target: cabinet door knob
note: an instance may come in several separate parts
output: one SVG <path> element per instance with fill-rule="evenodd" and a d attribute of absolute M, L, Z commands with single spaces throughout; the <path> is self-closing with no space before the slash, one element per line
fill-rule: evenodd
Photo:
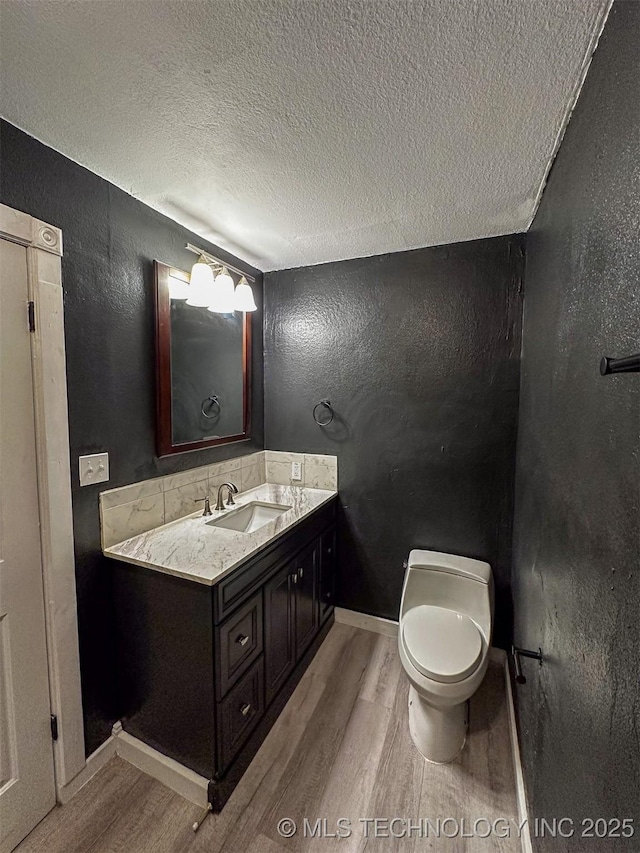
<path fill-rule="evenodd" d="M 298 569 L 298 574 L 299 578 L 302 578 L 303 576 L 303 568 L 301 567 L 299 568 Z"/>
<path fill-rule="evenodd" d="M 243 647 L 249 642 L 249 637 L 241 634 L 236 638 L 235 642 Z"/>
<path fill-rule="evenodd" d="M 332 551 L 332 549 L 333 548 L 329 547 L 327 549 L 327 554 L 330 555 L 331 555 Z"/>
<path fill-rule="evenodd" d="M 251 710 L 251 706 L 252 707 L 250 703 L 245 703 L 240 707 L 240 711 L 243 716 L 247 716 Z"/>

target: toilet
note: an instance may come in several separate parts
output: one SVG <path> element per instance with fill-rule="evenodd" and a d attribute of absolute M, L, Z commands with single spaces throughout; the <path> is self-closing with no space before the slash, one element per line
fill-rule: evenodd
<path fill-rule="evenodd" d="M 407 561 L 400 612 L 398 640 L 401 661 L 410 681 L 409 704 L 409 724 L 413 743 L 426 760 L 436 763 L 447 763 L 455 759 L 465 745 L 468 723 L 468 701 L 481 684 L 487 669 L 493 618 L 493 579 L 489 563 L 454 555 L 424 550 L 412 550 Z"/>

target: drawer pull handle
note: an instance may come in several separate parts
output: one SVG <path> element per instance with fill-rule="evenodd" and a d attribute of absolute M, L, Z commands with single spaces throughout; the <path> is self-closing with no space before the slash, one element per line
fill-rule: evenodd
<path fill-rule="evenodd" d="M 243 716 L 247 716 L 251 710 L 252 708 L 251 704 L 250 703 L 246 703 L 240 707 L 240 711 Z"/>
<path fill-rule="evenodd" d="M 236 643 L 243 647 L 249 642 L 249 637 L 245 635 L 239 635 L 236 639 Z"/>
<path fill-rule="evenodd" d="M 292 576 L 292 580 L 294 584 L 297 584 L 298 580 L 298 576 L 295 572 Z"/>
<path fill-rule="evenodd" d="M 298 575 L 301 580 L 303 576 L 303 569 L 301 566 L 298 570 Z"/>

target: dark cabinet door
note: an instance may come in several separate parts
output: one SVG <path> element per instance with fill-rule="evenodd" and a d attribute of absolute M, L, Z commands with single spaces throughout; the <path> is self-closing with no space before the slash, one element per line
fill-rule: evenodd
<path fill-rule="evenodd" d="M 335 602 L 336 547 L 336 530 L 334 526 L 321 535 L 320 544 L 320 623 L 324 622 Z"/>
<path fill-rule="evenodd" d="M 294 562 L 289 562 L 266 584 L 264 593 L 265 619 L 265 688 L 266 704 L 268 705 L 285 681 L 295 665 L 295 644 L 294 627 L 295 605 L 293 589 L 293 581 L 295 566 Z"/>
<path fill-rule="evenodd" d="M 319 551 L 317 541 L 301 552 L 293 562 L 295 573 L 293 577 L 295 593 L 295 619 L 296 659 L 300 658 L 317 633 L 319 622 L 318 599 L 318 559 Z"/>

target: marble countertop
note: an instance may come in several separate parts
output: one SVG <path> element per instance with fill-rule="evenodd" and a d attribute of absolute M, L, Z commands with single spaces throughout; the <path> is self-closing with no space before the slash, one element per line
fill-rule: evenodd
<path fill-rule="evenodd" d="M 235 496 L 236 509 L 253 501 L 287 505 L 291 508 L 252 533 L 243 533 L 207 524 L 230 511 L 213 511 L 212 517 L 203 517 L 201 511 L 103 549 L 106 556 L 211 586 L 215 584 L 241 564 L 337 495 L 337 491 L 284 485 L 264 484 Z"/>

